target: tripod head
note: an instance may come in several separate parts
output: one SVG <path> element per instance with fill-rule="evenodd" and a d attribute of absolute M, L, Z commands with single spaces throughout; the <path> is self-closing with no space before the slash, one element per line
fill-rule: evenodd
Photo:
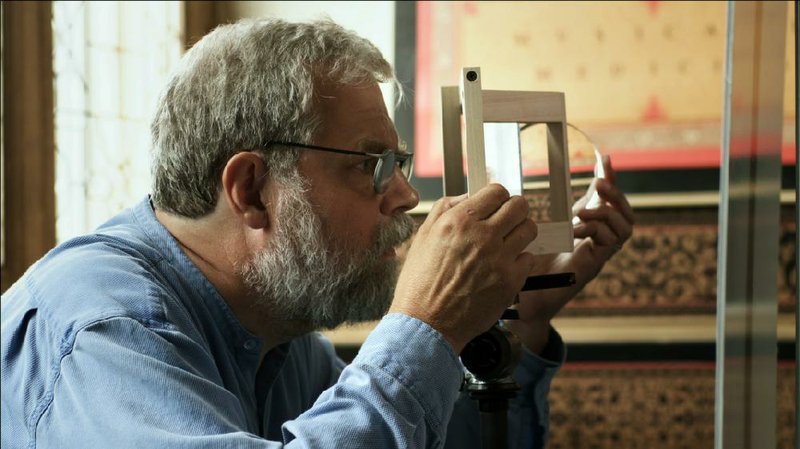
<path fill-rule="evenodd" d="M 482 382 L 496 382 L 511 376 L 519 360 L 521 352 L 521 345 L 517 337 L 507 330 L 501 320 L 489 329 L 476 337 L 465 346 L 460 355 L 461 361 L 475 380 Z M 521 291 L 539 290 L 544 289 L 566 287 L 575 284 L 575 274 L 570 272 L 535 276 L 528 277 Z M 500 320 L 518 319 L 520 314 L 514 309 L 506 309 Z"/>
<path fill-rule="evenodd" d="M 519 312 L 514 309 L 507 309 L 499 321 L 488 330 L 476 337 L 467 344 L 460 354 L 461 361 L 467 370 L 463 386 L 472 398 L 478 401 L 481 423 L 482 448 L 507 448 L 507 420 L 508 400 L 514 397 L 520 388 L 512 376 L 514 370 L 520 359 L 521 351 L 521 342 L 504 325 L 502 320 L 519 319 Z M 570 286 L 575 283 L 575 273 L 554 274 L 528 277 L 522 291 L 535 290 Z"/>
<path fill-rule="evenodd" d="M 498 381 L 512 375 L 514 367 L 519 363 L 521 351 L 521 344 L 518 338 L 508 331 L 501 321 L 469 342 L 462 351 L 460 355 L 462 362 L 474 379 L 484 382 Z"/>

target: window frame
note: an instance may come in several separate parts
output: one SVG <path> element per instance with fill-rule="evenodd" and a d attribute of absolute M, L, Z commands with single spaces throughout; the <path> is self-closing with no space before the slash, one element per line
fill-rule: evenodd
<path fill-rule="evenodd" d="M 43 2 L 2 2 L 3 134 L 3 232 L 4 258 L 2 266 L 2 291 L 6 290 L 24 273 L 26 269 L 55 245 L 55 170 L 54 103 L 52 57 L 51 1 Z"/>

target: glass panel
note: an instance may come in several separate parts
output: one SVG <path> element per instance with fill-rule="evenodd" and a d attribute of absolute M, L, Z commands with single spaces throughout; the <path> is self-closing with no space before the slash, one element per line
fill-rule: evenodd
<path fill-rule="evenodd" d="M 520 151 L 520 129 L 518 123 L 484 123 L 484 144 L 487 174 L 490 182 L 498 183 L 504 186 L 511 195 L 522 195 L 522 167 Z"/>
<path fill-rule="evenodd" d="M 776 447 L 777 316 L 778 308 L 777 269 L 780 220 L 781 139 L 783 121 L 786 5 L 778 2 L 729 2 L 722 155 L 720 177 L 718 268 L 715 447 L 748 449 Z"/>

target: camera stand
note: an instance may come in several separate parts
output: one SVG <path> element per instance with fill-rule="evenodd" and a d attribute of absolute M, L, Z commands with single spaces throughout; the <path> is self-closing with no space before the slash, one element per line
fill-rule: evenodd
<path fill-rule="evenodd" d="M 465 375 L 463 387 L 472 399 L 477 400 L 480 414 L 481 447 L 485 449 L 508 448 L 507 421 L 508 401 L 515 397 L 520 387 L 511 375 L 519 361 L 521 345 L 518 339 L 506 329 L 501 320 L 486 332 L 469 342 L 461 354 L 461 359 L 468 371 Z"/>
<path fill-rule="evenodd" d="M 507 421 L 508 401 L 515 397 L 520 388 L 511 376 L 492 382 L 483 382 L 468 373 L 465 378 L 466 388 L 471 398 L 478 401 L 480 417 L 481 437 L 481 448 L 508 448 Z"/>
<path fill-rule="evenodd" d="M 523 192 L 522 162 L 519 144 L 519 124 L 545 123 L 547 130 L 547 158 L 549 190 L 549 222 L 539 223 L 537 238 L 524 250 L 534 255 L 553 254 L 573 251 L 572 199 L 567 140 L 567 124 L 564 94 L 560 92 L 540 92 L 483 90 L 480 67 L 464 67 L 461 72 L 460 86 L 443 86 L 441 90 L 443 145 L 443 190 L 446 196 L 456 196 L 465 193 L 462 136 L 462 119 L 463 115 L 467 162 L 467 189 L 470 194 L 474 194 L 493 180 L 502 184 L 511 192 Z M 481 413 L 482 440 L 484 449 L 507 448 L 507 417 L 508 399 L 513 398 L 519 388 L 511 375 L 519 360 L 521 344 L 499 324 L 469 342 L 461 354 L 462 362 L 469 372 L 463 384 L 472 397 L 478 400 Z M 530 277 L 522 291 L 569 286 L 575 283 L 574 272 Z M 513 130 L 515 145 L 493 145 L 487 150 L 484 130 L 487 125 L 498 131 L 497 124 L 502 124 L 504 130 Z M 507 310 L 501 319 L 519 319 L 517 310 Z M 490 171 L 496 175 L 502 173 L 502 177 L 490 176 Z M 508 128 L 509 123 L 517 125 Z"/>
<path fill-rule="evenodd" d="M 460 357 L 467 371 L 462 388 L 466 389 L 471 398 L 477 400 L 480 414 L 481 445 L 482 449 L 508 449 L 508 426 L 507 421 L 508 401 L 515 397 L 520 388 L 512 376 L 520 358 L 521 346 L 519 339 L 507 330 L 502 320 L 519 319 L 518 311 L 509 308 L 497 323 L 487 331 L 470 341 L 461 352 Z M 522 291 L 562 287 L 566 287 L 575 283 L 575 273 L 555 274 L 529 277 Z"/>

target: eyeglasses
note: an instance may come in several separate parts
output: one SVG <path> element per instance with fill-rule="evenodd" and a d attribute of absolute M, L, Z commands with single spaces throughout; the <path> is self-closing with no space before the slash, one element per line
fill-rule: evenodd
<path fill-rule="evenodd" d="M 338 149 L 306 144 L 288 142 L 274 141 L 270 144 L 297 147 L 312 150 L 374 158 L 376 162 L 373 175 L 373 187 L 375 192 L 379 194 L 385 192 L 395 172 L 395 167 L 399 168 L 404 177 L 409 180 L 412 172 L 413 164 L 413 153 L 398 153 L 390 149 L 385 149 L 381 154 L 375 153 L 361 152 Z"/>

